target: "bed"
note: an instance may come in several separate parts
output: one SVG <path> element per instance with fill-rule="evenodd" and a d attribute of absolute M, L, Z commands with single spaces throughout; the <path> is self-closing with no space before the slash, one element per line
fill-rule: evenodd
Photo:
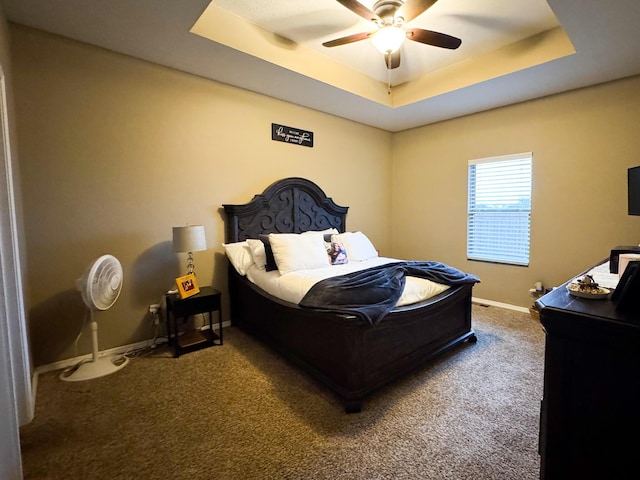
<path fill-rule="evenodd" d="M 229 262 L 228 273 L 231 323 L 257 338 L 332 390 L 341 400 L 347 413 L 360 412 L 366 396 L 464 341 L 475 343 L 477 339 L 471 324 L 471 303 L 473 282 L 452 286 L 426 300 L 394 308 L 374 325 L 359 316 L 339 311 L 305 308 L 296 303 L 280 299 L 248 280 L 246 272 L 240 271 Z M 246 204 L 225 204 L 225 244 L 229 245 L 262 238 L 271 233 L 301 234 L 307 232 L 335 230 L 345 234 L 347 207 L 337 205 L 318 185 L 304 178 L 292 177 L 277 181 Z"/>

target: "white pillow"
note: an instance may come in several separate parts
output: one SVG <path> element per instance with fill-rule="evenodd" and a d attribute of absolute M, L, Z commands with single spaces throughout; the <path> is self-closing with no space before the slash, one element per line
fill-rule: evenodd
<path fill-rule="evenodd" d="M 247 270 L 254 262 L 249 245 L 248 245 L 247 241 L 224 244 L 222 244 L 229 260 L 236 270 L 241 275 L 246 275 Z"/>
<path fill-rule="evenodd" d="M 377 257 L 378 257 L 378 252 L 365 234 L 359 231 L 355 232 L 347 232 L 340 234 L 332 235 L 331 240 L 334 243 L 342 243 L 345 247 L 349 261 L 362 261 Z"/>
<path fill-rule="evenodd" d="M 269 240 L 279 272 L 283 275 L 290 272 L 325 267 L 329 266 L 329 259 L 325 247 L 322 235 L 282 234 L 269 234 Z"/>
<path fill-rule="evenodd" d="M 250 249 L 253 260 L 257 267 L 262 270 L 266 270 L 266 253 L 265 249 L 264 244 L 261 240 L 257 239 L 246 239 L 247 242 Z"/>

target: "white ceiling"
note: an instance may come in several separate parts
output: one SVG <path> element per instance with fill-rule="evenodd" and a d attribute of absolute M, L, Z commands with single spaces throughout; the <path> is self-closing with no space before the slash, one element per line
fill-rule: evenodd
<path fill-rule="evenodd" d="M 391 72 L 392 84 L 400 84 L 474 56 L 480 55 L 558 26 L 558 21 L 545 0 L 487 0 L 481 1 L 439 0 L 425 12 L 409 22 L 406 26 L 433 30 L 461 38 L 464 44 L 455 50 L 426 46 L 416 42 L 406 41 L 401 50 L 402 58 L 400 67 Z M 218 7 L 227 10 L 268 31 L 273 32 L 324 55 L 329 56 L 350 67 L 384 83 L 388 83 L 388 72 L 381 54 L 367 40 L 339 47 L 327 48 L 322 46 L 323 42 L 356 33 L 377 31 L 375 25 L 352 12 L 335 0 L 298 1 L 294 0 L 249 1 L 243 0 L 217 0 L 214 4 Z M 376 0 L 358 0 L 372 11 Z"/>
<path fill-rule="evenodd" d="M 376 27 L 333 0 L 77 0 L 1 0 L 7 20 L 33 27 L 260 93 L 390 131 L 401 130 L 640 73 L 640 0 L 441 0 L 408 24 L 462 38 L 462 46 L 454 51 L 407 41 L 403 46 L 401 68 L 388 71 L 383 60 L 367 40 L 330 49 L 320 46 L 324 41 L 354 33 L 373 31 Z M 360 0 L 370 9 L 374 0 Z M 393 84 L 389 95 L 387 83 Z"/>

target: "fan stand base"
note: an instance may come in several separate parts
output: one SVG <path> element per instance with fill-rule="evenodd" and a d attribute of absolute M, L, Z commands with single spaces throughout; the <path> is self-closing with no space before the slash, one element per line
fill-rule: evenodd
<path fill-rule="evenodd" d="M 121 356 L 117 357 L 104 357 L 84 362 L 79 365 L 70 373 L 65 371 L 60 375 L 60 379 L 66 381 L 82 381 L 97 378 L 111 374 L 121 369 L 128 364 L 129 360 L 127 357 Z"/>

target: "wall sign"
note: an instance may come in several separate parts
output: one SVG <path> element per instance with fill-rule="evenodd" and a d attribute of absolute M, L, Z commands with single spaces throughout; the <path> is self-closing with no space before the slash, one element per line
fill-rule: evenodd
<path fill-rule="evenodd" d="M 307 131 L 273 123 L 272 124 L 272 140 L 295 144 L 309 147 L 313 147 L 313 132 Z"/>

